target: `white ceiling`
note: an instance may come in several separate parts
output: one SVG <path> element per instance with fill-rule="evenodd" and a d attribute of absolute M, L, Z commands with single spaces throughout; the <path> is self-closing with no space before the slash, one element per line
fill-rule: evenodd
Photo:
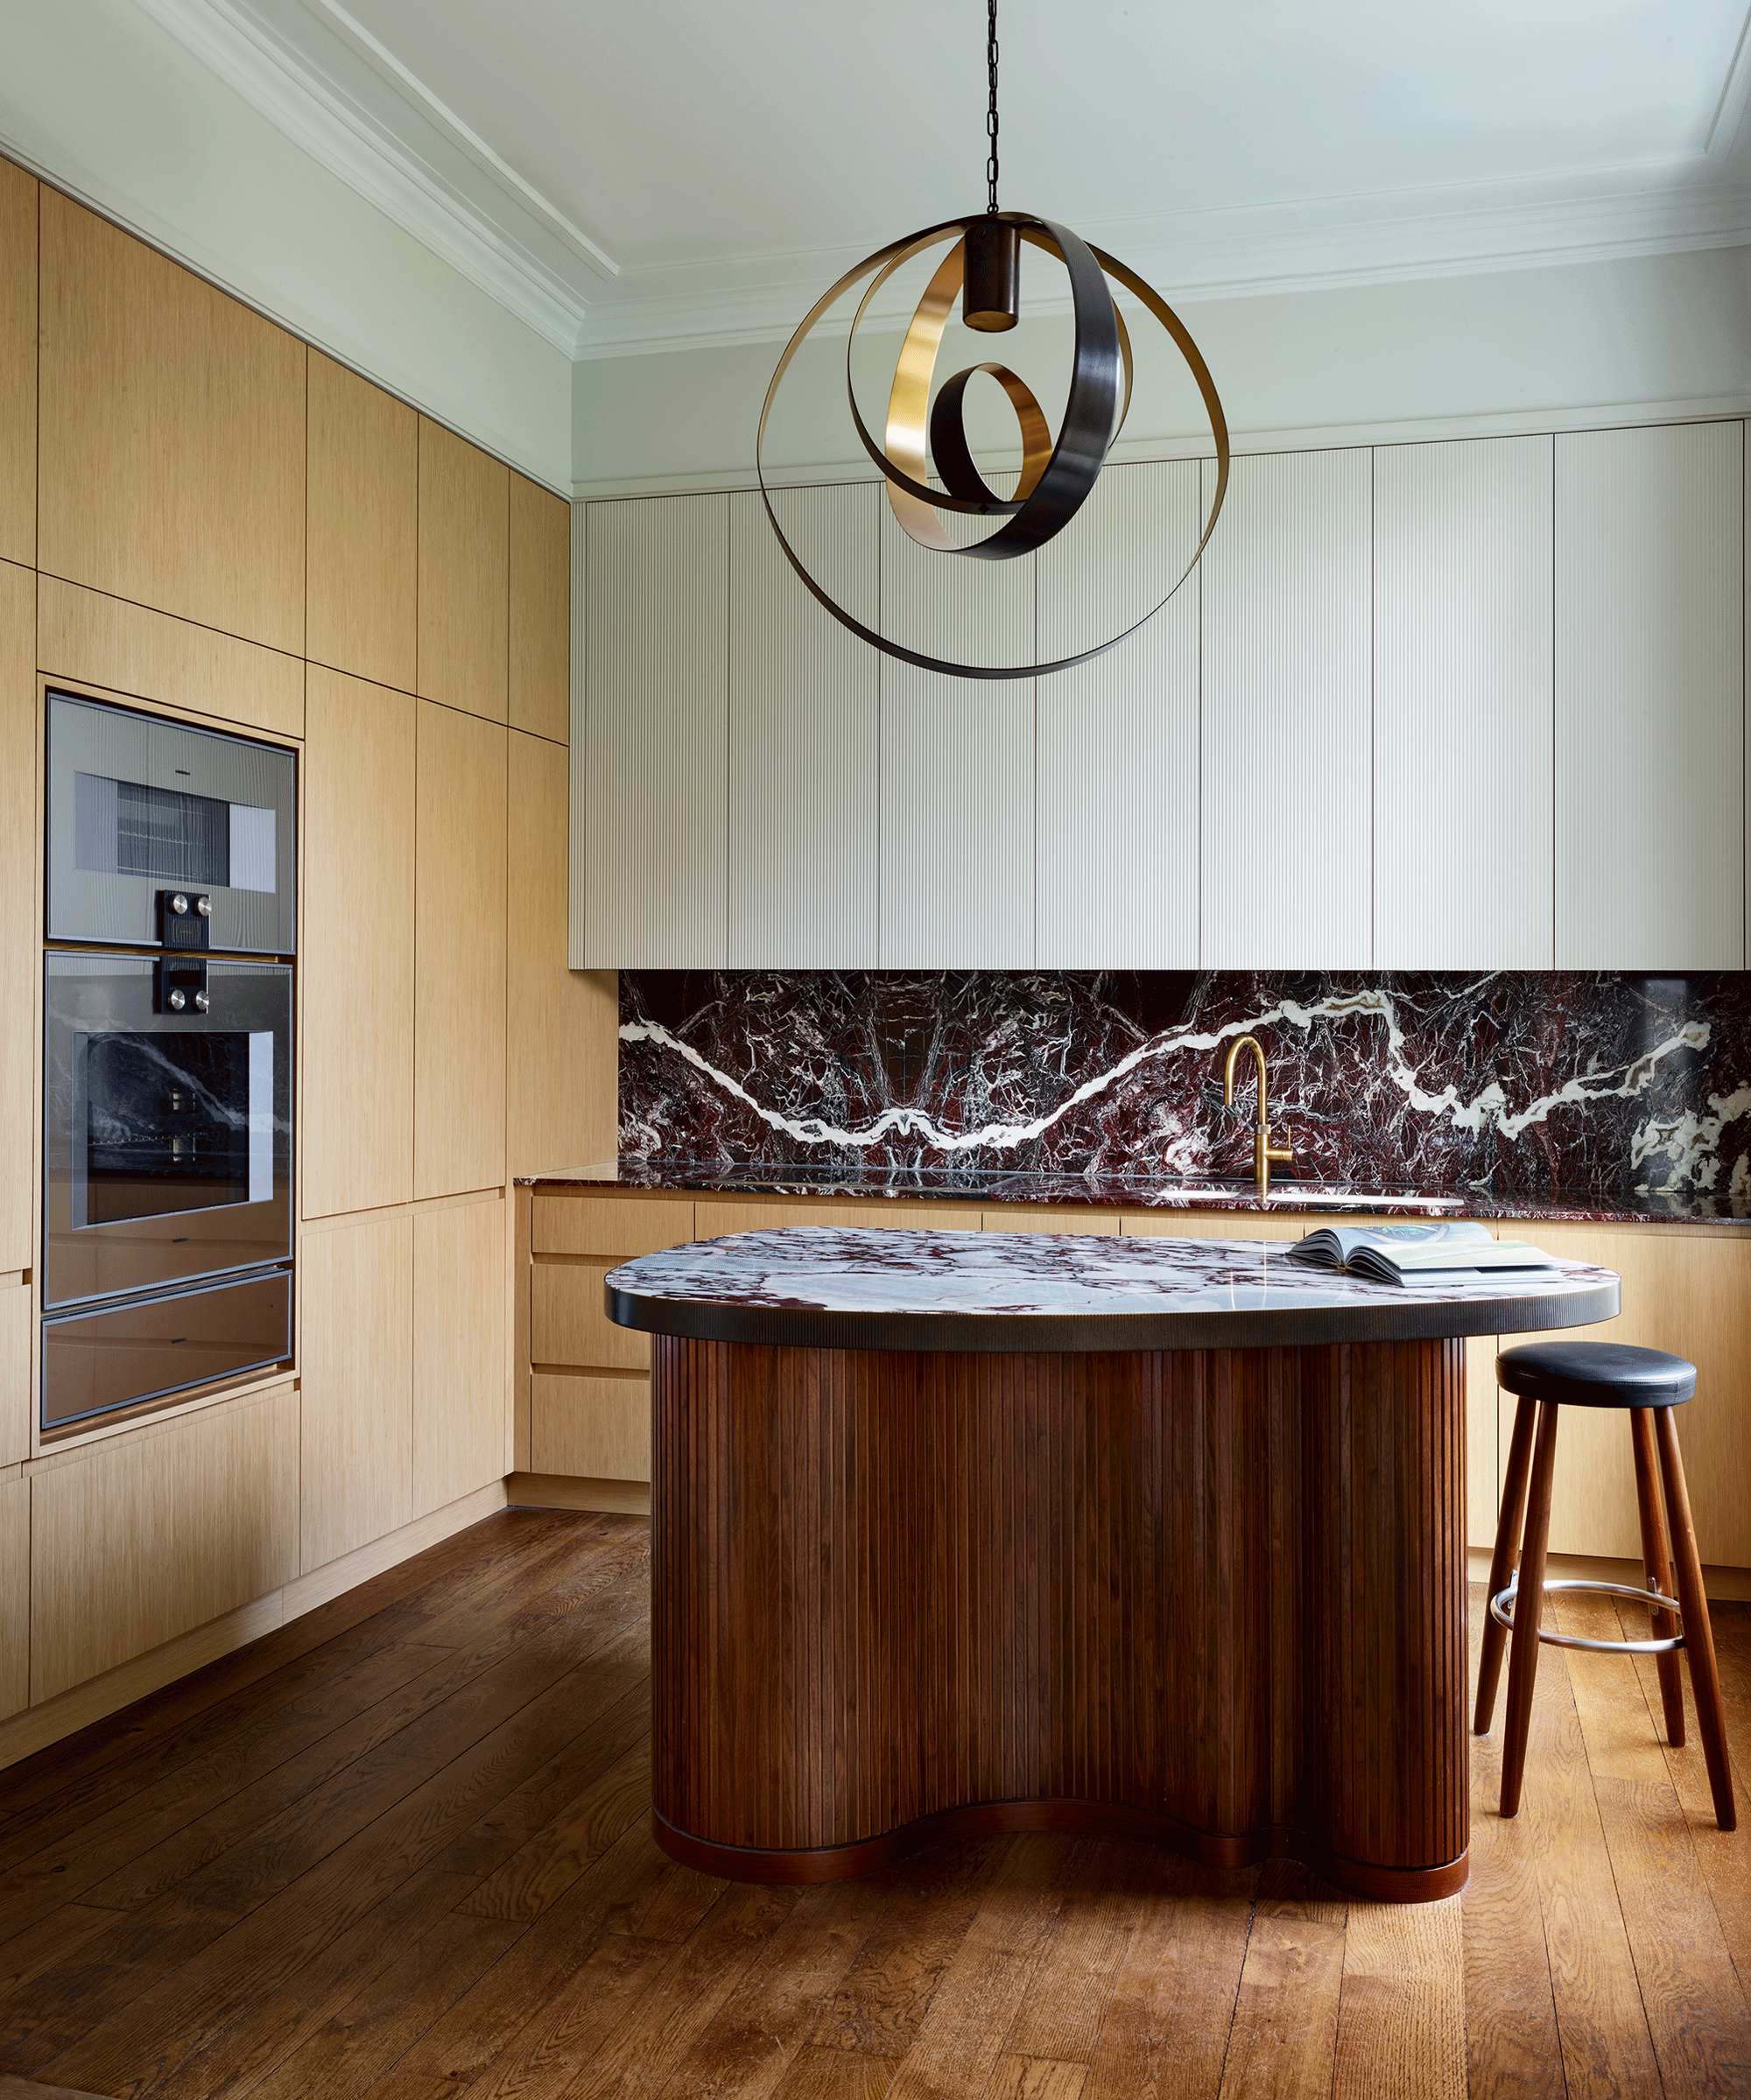
<path fill-rule="evenodd" d="M 138 0 L 287 131 L 573 355 L 784 335 L 819 290 L 864 252 L 912 228 L 983 206 L 984 10 L 979 0 Z M 1396 0 L 1232 0 L 1223 8 L 1161 0 L 1001 0 L 1003 204 L 1064 220 L 1178 298 L 1518 266 L 1751 241 L 1751 140 L 1741 137 L 1751 72 L 1747 0 L 1472 0 L 1445 10 Z"/>

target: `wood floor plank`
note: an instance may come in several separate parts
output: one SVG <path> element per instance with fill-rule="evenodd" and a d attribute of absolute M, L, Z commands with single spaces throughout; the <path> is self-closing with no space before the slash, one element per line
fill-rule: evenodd
<path fill-rule="evenodd" d="M 842 2048 L 808 2044 L 798 2053 L 775 2093 L 772 2100 L 884 2100 L 897 2067 L 897 2060 L 863 2054 Z"/>
<path fill-rule="evenodd" d="M 1055 1918 L 1044 1950 L 1017 2015 L 1002 2042 L 1005 2057 L 1088 2065 L 1093 2055 L 1112 1990 L 1143 1907 L 1151 1851 L 1141 1845 L 1095 1843 L 1083 1849 L 1076 1874 Z"/>
<path fill-rule="evenodd" d="M 666 2100 L 770 2100 L 805 2046 L 826 2001 L 838 1986 L 885 1909 L 890 1896 L 886 1886 L 869 1879 L 805 1888 L 723 2006 L 700 2035 L 663 2091 Z"/>
<path fill-rule="evenodd" d="M 109 2096 L 94 2095 L 63 2087 L 51 2087 L 9 2074 L 0 2073 L 0 2100 L 109 2100 Z"/>
<path fill-rule="evenodd" d="M 971 1926 L 945 1971 L 889 2090 L 891 2100 L 964 2100 L 982 2091 L 1041 1960 L 1064 1898 L 1066 1867 L 1080 1849 L 1076 1842 L 1057 1835 L 1030 1835 L 1009 1840 L 1009 1851 L 982 1891 Z"/>
<path fill-rule="evenodd" d="M 1163 1854 L 1153 1864 L 1145 1886 L 1145 1902 L 1110 1994 L 1081 2100 L 1206 2100 L 1220 2086 L 1260 1878 L 1259 1869 L 1229 1872 L 1206 1868 Z"/>
<path fill-rule="evenodd" d="M 1561 2063 L 1560 2042 L 1544 1933 L 1534 1826 L 1524 1814 L 1505 1821 L 1498 1816 L 1504 1702 L 1498 1698 L 1491 1734 L 1470 1738 L 1471 1787 L 1470 1878 L 1460 1899 L 1464 1939 L 1466 2080 L 1471 2100 L 1541 2100 L 1551 2091 L 1552 2067 Z M 1474 1685 L 1486 1591 L 1474 1584 L 1469 1593 L 1472 1681 Z"/>
<path fill-rule="evenodd" d="M 1009 1841 L 999 1837 L 937 1850 L 895 1870 L 890 1902 L 829 2005 L 824 2008 L 812 2039 L 818 2044 L 883 2061 L 902 2059 L 911 2044 L 946 1969 L 964 1942 L 987 1886 L 1006 1858 Z"/>
<path fill-rule="evenodd" d="M 71 1958 L 81 1948 L 106 1931 L 112 1931 L 121 1921 L 117 1913 L 74 1902 L 32 1922 L 0 1943 L 0 2026 L 4 2026 L 5 1999 L 15 1992 L 23 1991 L 44 1971 Z"/>
<path fill-rule="evenodd" d="M 647 1695 L 640 1687 L 601 1719 L 611 1725 L 600 1740 L 600 1759 L 608 1768 L 595 1773 L 580 1793 L 491 1874 L 477 1884 L 460 1907 L 479 1915 L 531 1922 L 553 1905 L 601 1854 L 637 1821 L 649 1817 L 651 1786 Z"/>
<path fill-rule="evenodd" d="M 1006 2054 L 1000 2055 L 985 2090 L 985 2100 L 1079 2100 L 1087 2075 L 1087 2065 Z"/>
<path fill-rule="evenodd" d="M 1466 2100 L 1467 2091 L 1465 1952 L 1460 1897 L 1417 1905 L 1351 1904 L 1347 1917 L 1332 2090 L 1341 2100 L 1398 2100 L 1408 2093 L 1424 2100 Z"/>
<path fill-rule="evenodd" d="M 1285 1861 L 1270 1861 L 1262 1868 L 1219 2089 L 1224 2100 L 1247 2096 L 1297 2096 L 1331 2093 L 1342 1979 L 1347 1906 L 1332 1899 L 1304 1869 Z"/>

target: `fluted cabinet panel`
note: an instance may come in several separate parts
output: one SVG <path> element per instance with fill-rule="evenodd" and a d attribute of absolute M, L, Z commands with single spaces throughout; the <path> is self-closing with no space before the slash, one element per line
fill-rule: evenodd
<path fill-rule="evenodd" d="M 1379 447 L 1375 454 L 1374 964 L 1381 968 L 1549 968 L 1552 966 L 1551 727 L 1551 438 L 1530 437 Z"/>
<path fill-rule="evenodd" d="M 728 964 L 733 967 L 869 967 L 877 961 L 878 656 L 821 609 L 791 571 L 757 494 L 739 494 L 730 502 L 729 670 Z M 873 627 L 877 615 L 877 486 L 864 484 L 777 491 L 772 499 L 785 533 L 819 581 L 853 615 Z"/>
<path fill-rule="evenodd" d="M 1260 456 L 1237 460 L 1223 515 L 1200 567 L 1203 615 L 1201 965 L 1206 967 L 1360 967 L 1372 961 L 1370 573 L 1371 453 L 1361 449 Z"/>
<path fill-rule="evenodd" d="M 881 965 L 900 968 L 1030 967 L 1034 960 L 1035 682 L 969 680 L 927 673 L 886 657 L 881 664 Z M 945 658 L 1022 665 L 1035 659 L 1035 557 L 986 563 L 920 550 L 901 531 L 884 500 L 881 515 L 881 632 Z"/>
<path fill-rule="evenodd" d="M 1556 966 L 1674 970 L 1744 965 L 1743 425 L 1722 423 L 1559 435 L 1555 439 L 1555 823 Z"/>
<path fill-rule="evenodd" d="M 585 558 L 588 608 L 582 736 L 573 736 L 573 765 L 583 769 L 574 796 L 583 809 L 582 967 L 722 966 L 727 961 L 728 649 L 728 499 L 721 494 L 591 503 L 587 508 Z"/>
<path fill-rule="evenodd" d="M 1036 839 L 1037 962 L 1040 967 L 1189 968 L 1197 963 L 1199 925 L 1199 591 L 1195 574 L 1143 629 L 1094 662 L 1039 683 Z M 1039 657 L 1051 661 L 1093 646 L 1135 621 L 1171 589 L 1200 531 L 1200 464 L 1184 460 L 1108 467 L 1078 518 L 1038 554 Z"/>

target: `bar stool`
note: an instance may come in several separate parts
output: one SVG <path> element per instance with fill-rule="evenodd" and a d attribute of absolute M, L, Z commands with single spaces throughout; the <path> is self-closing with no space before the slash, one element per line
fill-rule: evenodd
<path fill-rule="evenodd" d="M 1488 1731 L 1507 1631 L 1512 1633 L 1500 1813 L 1506 1818 L 1517 1813 L 1540 1643 L 1584 1650 L 1656 1654 L 1668 1738 L 1677 1747 L 1685 1738 L 1677 1650 L 1688 1657 L 1716 1820 L 1724 1830 L 1736 1827 L 1732 1774 L 1726 1745 L 1718 1668 L 1672 1410 L 1696 1389 L 1696 1367 L 1676 1354 L 1617 1344 L 1555 1340 L 1515 1347 L 1495 1359 L 1499 1385 L 1519 1396 L 1488 1584 L 1489 1611 L 1482 1643 L 1473 1732 Z M 1647 1591 L 1606 1582 L 1544 1580 L 1558 1417 L 1564 1405 L 1629 1409 Z M 1539 1625 L 1546 1591 L 1592 1591 L 1648 1603 L 1653 1639 L 1601 1641 L 1544 1631 Z M 1667 1545 L 1668 1525 L 1677 1564 L 1676 1599 Z M 1523 1512 L 1518 1575 L 1509 1577 Z M 1516 1607 L 1522 1592 L 1531 1606 L 1522 1619 Z"/>

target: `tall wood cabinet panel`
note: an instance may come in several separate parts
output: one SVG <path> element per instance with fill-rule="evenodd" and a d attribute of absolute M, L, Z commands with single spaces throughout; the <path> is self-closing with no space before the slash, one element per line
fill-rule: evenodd
<path fill-rule="evenodd" d="M 1376 448 L 1375 454 L 1374 960 L 1376 967 L 1427 969 L 1552 967 L 1551 619 L 1552 439 L 1539 436 Z"/>
<path fill-rule="evenodd" d="M 311 665 L 306 696 L 306 737 L 301 777 L 306 830 L 301 952 L 303 1215 L 316 1217 L 409 1202 L 413 1195 L 414 1099 L 414 981 L 416 701 L 409 695 Z"/>
<path fill-rule="evenodd" d="M 21 1477 L 0 1483 L 0 1720 L 19 1711 L 30 1703 L 30 1481 Z"/>
<path fill-rule="evenodd" d="M 589 504 L 587 512 L 585 560 L 589 609 L 582 736 L 573 738 L 573 801 L 583 846 L 574 869 L 573 919 L 583 933 L 574 961 L 583 967 L 722 967 L 727 960 L 728 642 L 728 498 L 708 495 Z"/>
<path fill-rule="evenodd" d="M 1036 957 L 1034 844 L 1036 698 L 1033 680 L 969 680 L 928 673 L 885 657 L 881 664 L 881 966 L 889 968 L 1030 968 Z M 984 563 L 920 549 L 900 530 L 885 499 L 881 505 L 881 633 L 946 660 L 1023 665 L 1034 660 L 1036 642 L 1036 557 Z"/>
<path fill-rule="evenodd" d="M 1555 754 L 1556 966 L 1564 968 L 1740 968 L 1744 962 L 1743 425 L 1727 422 L 1558 435 L 1555 440 Z"/>
<path fill-rule="evenodd" d="M 301 1244 L 302 1403 L 300 1566 L 306 1573 L 410 1521 L 412 1515 L 412 1219 L 405 1214 L 305 1233 Z"/>
<path fill-rule="evenodd" d="M 22 1279 L 0 1279 L 0 1468 L 18 1464 L 30 1457 L 34 1407 L 32 1373 L 35 1322 L 32 1288 Z"/>
<path fill-rule="evenodd" d="M 730 499 L 729 673 L 728 964 L 733 967 L 871 967 L 877 962 L 877 854 L 879 656 L 826 614 L 791 572 L 757 494 L 740 494 Z M 844 608 L 873 629 L 877 618 L 878 487 L 868 484 L 776 491 L 772 502 L 784 531 L 817 579 Z"/>
<path fill-rule="evenodd" d="M 428 418 L 418 418 L 418 691 L 422 697 L 503 723 L 507 719 L 510 469 Z"/>
<path fill-rule="evenodd" d="M 41 191 L 41 327 L 38 565 L 49 573 L 299 656 L 304 643 L 306 348 L 300 341 L 57 193 Z"/>
<path fill-rule="evenodd" d="M 422 700 L 417 709 L 414 1064 L 414 1193 L 420 1198 L 498 1186 L 505 1180 L 506 1035 L 507 733 L 503 726 Z"/>
<path fill-rule="evenodd" d="M 568 753 L 562 746 L 512 729 L 509 735 L 507 1033 L 516 1050 L 508 1072 L 507 1172 L 515 1175 L 577 1166 L 614 1156 L 616 1141 L 616 1092 L 609 1071 L 616 1048 L 617 987 L 612 973 L 572 971 L 568 966 L 566 902 L 567 888 Z"/>
<path fill-rule="evenodd" d="M 1200 964 L 1208 968 L 1367 967 L 1372 959 L 1371 765 L 1370 452 L 1358 449 L 1269 455 L 1237 460 L 1221 520 L 1200 565 L 1204 650 Z"/>
<path fill-rule="evenodd" d="M 418 419 L 414 410 L 313 349 L 308 373 L 308 533 L 306 559 L 306 654 L 312 660 L 386 686 L 411 692 L 417 678 L 419 460 Z"/>
<path fill-rule="evenodd" d="M 506 1447 L 506 1385 L 508 1376 L 506 1203 L 491 1199 L 419 1212 L 413 1217 L 412 1515 L 422 1516 L 504 1475 L 510 1468 Z"/>
<path fill-rule="evenodd" d="M 26 569 L 0 562 L 0 895 L 9 906 L 0 916 L 0 1273 L 32 1267 L 38 980 L 41 923 L 36 862 L 37 811 L 39 805 L 38 712 L 34 664 L 36 578 Z"/>
<path fill-rule="evenodd" d="M 1199 934 L 1199 600 L 1196 573 L 1141 631 L 1093 662 L 1039 683 L 1037 895 L 1038 967 L 1195 967 Z M 1038 565 L 1039 657 L 1050 662 L 1096 646 L 1156 606 L 1173 586 L 1201 531 L 1199 463 L 1183 461 L 1108 467 L 1073 524 L 1039 551 Z"/>
<path fill-rule="evenodd" d="M 564 745 L 569 737 L 570 571 L 571 506 L 513 471 L 509 485 L 509 596 L 508 718 L 511 726 Z"/>
<path fill-rule="evenodd" d="M 0 159 L 0 559 L 32 566 L 36 560 L 39 185 L 34 178 L 9 162 Z"/>
<path fill-rule="evenodd" d="M 1698 1233 L 1676 1226 L 1653 1228 L 1551 1223 L 1537 1226 L 1537 1242 L 1553 1255 L 1613 1268 L 1622 1278 L 1621 1316 L 1597 1327 L 1565 1330 L 1565 1337 L 1664 1349 L 1697 1364 L 1697 1394 L 1675 1413 L 1699 1549 L 1704 1563 L 1751 1567 L 1751 1240 L 1731 1233 Z M 1560 1418 L 1550 1537 L 1551 1551 L 1638 1559 L 1641 1551 L 1628 1424 L 1621 1411 L 1565 1408 Z M 1499 1453 L 1505 1465 L 1516 1401 L 1500 1396 Z M 1501 1337 L 1501 1348 L 1550 1338 L 1535 1334 Z"/>
<path fill-rule="evenodd" d="M 37 1703 L 288 1583 L 298 1573 L 299 1397 L 288 1386 L 242 1406 L 186 1417 L 153 1434 L 39 1474 L 31 1485 L 32 1700 Z"/>

